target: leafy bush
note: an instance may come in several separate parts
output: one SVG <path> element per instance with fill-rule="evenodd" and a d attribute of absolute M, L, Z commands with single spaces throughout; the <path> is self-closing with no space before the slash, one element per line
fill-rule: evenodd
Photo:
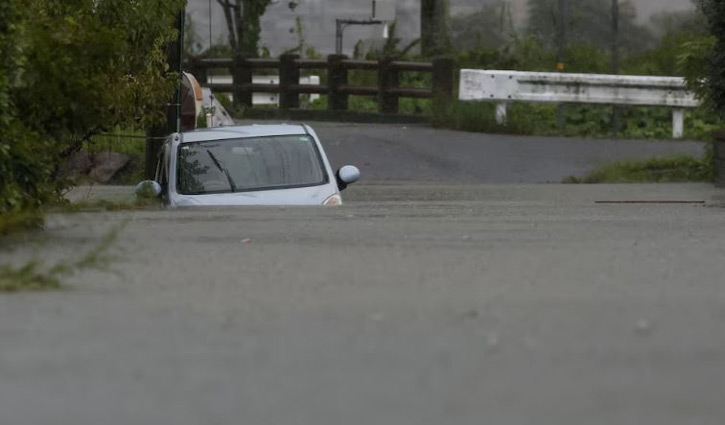
<path fill-rule="evenodd" d="M 683 59 L 688 59 L 691 66 L 687 67 L 688 73 L 687 77 L 690 84 L 700 95 L 721 117 L 725 116 L 725 3 L 718 0 L 698 0 L 698 4 L 706 18 L 710 37 L 702 39 L 697 43 L 692 45 L 694 51 Z"/>
<path fill-rule="evenodd" d="M 653 158 L 642 161 L 633 161 L 617 162 L 604 165 L 582 178 L 570 177 L 564 180 L 565 183 L 585 183 L 589 184 L 600 183 L 649 183 L 672 182 L 707 182 L 713 180 L 713 169 L 710 161 L 707 157 L 703 159 L 699 159 L 688 156 L 679 156 L 670 158 Z"/>
<path fill-rule="evenodd" d="M 6 0 L 0 4 L 0 90 L 0 192 L 0 214 L 27 208 L 39 207 L 57 198 L 66 184 L 57 174 L 61 160 L 97 135 L 119 126 L 145 126 L 164 120 L 163 106 L 173 91 L 177 77 L 167 69 L 166 46 L 177 36 L 173 26 L 175 16 L 186 1 L 182 0 L 140 0 L 132 2 L 108 0 Z"/>

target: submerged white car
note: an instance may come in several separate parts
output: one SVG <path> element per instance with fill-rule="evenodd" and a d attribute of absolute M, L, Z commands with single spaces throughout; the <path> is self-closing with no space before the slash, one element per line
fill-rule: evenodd
<path fill-rule="evenodd" d="M 219 127 L 173 134 L 164 143 L 159 156 L 155 181 L 146 181 L 139 184 L 137 190 L 150 189 L 170 207 L 187 206 L 280 205 L 341 205 L 340 192 L 360 178 L 360 172 L 355 166 L 344 166 L 334 173 L 315 132 L 308 125 L 290 125 L 284 124 Z"/>

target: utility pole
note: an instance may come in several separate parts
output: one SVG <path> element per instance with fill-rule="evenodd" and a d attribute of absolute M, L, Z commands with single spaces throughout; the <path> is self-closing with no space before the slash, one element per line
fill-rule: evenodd
<path fill-rule="evenodd" d="M 613 74 L 619 74 L 619 0 L 612 0 L 612 41 L 611 46 L 612 66 L 612 70 Z"/>
<path fill-rule="evenodd" d="M 176 18 L 176 28 L 178 32 L 178 37 L 169 47 L 169 54 L 168 58 L 169 64 L 169 69 L 178 74 L 178 79 L 176 83 L 175 91 L 173 101 L 168 105 L 167 122 L 168 133 L 180 132 L 181 104 L 181 89 L 183 74 L 184 33 L 185 27 L 185 8 L 181 9 Z"/>
<path fill-rule="evenodd" d="M 619 22 L 620 18 L 619 9 L 619 0 L 612 0 L 611 35 L 611 48 L 612 74 L 619 74 Z M 620 108 L 614 105 L 612 119 L 613 126 L 613 130 L 615 137 L 619 132 L 620 128 L 621 114 Z"/>
<path fill-rule="evenodd" d="M 146 139 L 145 160 L 145 173 L 147 179 L 154 179 L 158 154 L 164 137 L 172 133 L 180 131 L 180 127 L 181 113 L 180 109 L 181 99 L 181 86 L 183 66 L 184 35 L 185 21 L 185 8 L 182 8 L 177 14 L 175 22 L 175 27 L 178 33 L 178 38 L 168 45 L 168 57 L 169 70 L 178 74 L 174 95 L 166 107 L 167 123 L 165 127 L 161 126 L 157 126 L 148 130 L 148 138 Z"/>
<path fill-rule="evenodd" d="M 558 8 L 557 37 L 557 62 L 556 67 L 558 72 L 564 72 L 566 68 L 565 61 L 565 52 L 567 41 L 567 19 L 566 0 L 558 0 Z M 557 128 L 560 133 L 563 133 L 565 125 L 565 107 L 562 103 L 557 106 Z"/>

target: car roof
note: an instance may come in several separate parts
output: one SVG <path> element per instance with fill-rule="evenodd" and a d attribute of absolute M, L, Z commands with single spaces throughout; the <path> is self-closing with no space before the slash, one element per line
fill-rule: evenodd
<path fill-rule="evenodd" d="M 258 125 L 233 126 L 208 128 L 200 129 L 182 133 L 182 139 L 181 143 L 190 143 L 209 140 L 217 140 L 237 138 L 273 136 L 282 135 L 302 135 L 307 134 L 306 128 L 300 124 L 270 124 Z"/>

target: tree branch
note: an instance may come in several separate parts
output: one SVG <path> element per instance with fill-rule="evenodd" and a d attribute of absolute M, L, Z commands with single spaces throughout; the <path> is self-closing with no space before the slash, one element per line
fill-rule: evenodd
<path fill-rule="evenodd" d="M 237 37 L 237 32 L 235 28 L 235 24 L 234 19 L 232 15 L 232 10 L 237 8 L 235 5 L 231 4 L 230 0 L 217 0 L 223 9 L 226 23 L 228 31 L 228 37 L 231 48 L 235 51 L 237 50 L 237 46 L 239 45 Z"/>

